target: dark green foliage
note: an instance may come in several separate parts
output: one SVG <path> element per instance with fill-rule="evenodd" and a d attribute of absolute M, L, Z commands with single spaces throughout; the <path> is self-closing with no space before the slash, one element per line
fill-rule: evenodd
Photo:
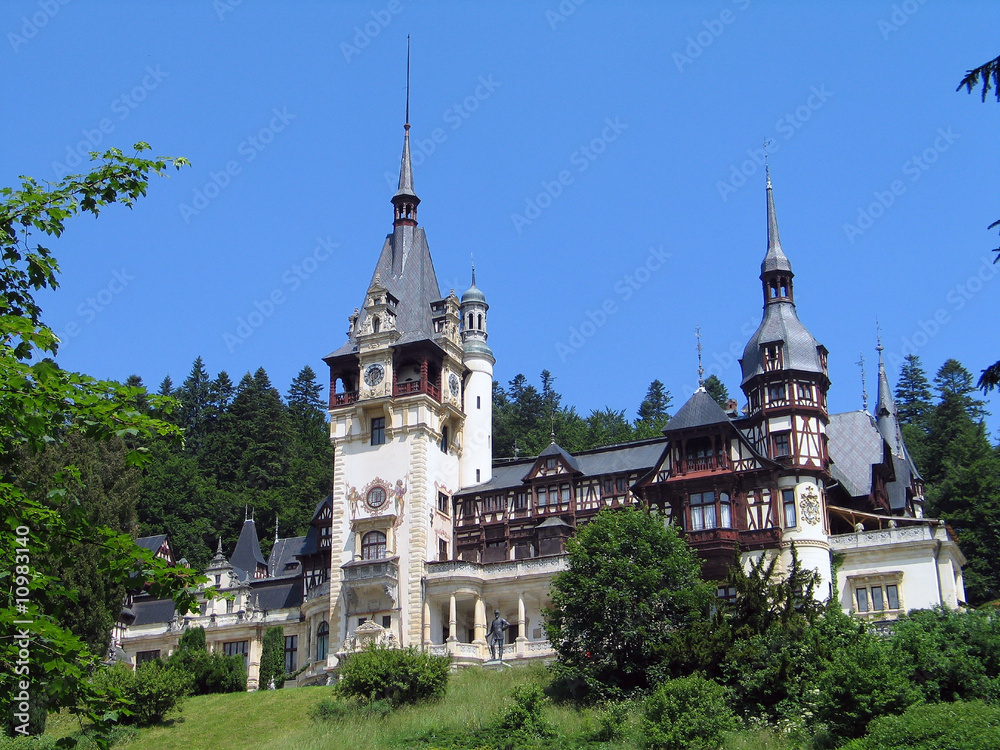
<path fill-rule="evenodd" d="M 704 386 L 706 390 L 719 405 L 721 408 L 725 409 L 730 398 L 727 388 L 717 376 L 713 374 L 708 377 L 704 382 Z"/>
<path fill-rule="evenodd" d="M 196 695 L 220 693 L 243 692 L 247 686 L 247 678 L 242 656 L 229 656 L 219 653 L 207 653 L 204 628 L 190 628 L 182 634 L 178 647 L 170 657 L 168 661 L 169 666 L 178 668 L 190 675 L 192 679 L 191 692 Z"/>
<path fill-rule="evenodd" d="M 622 443 L 634 439 L 632 427 L 626 418 L 624 410 L 617 411 L 605 406 L 603 410 L 593 410 L 586 420 L 587 426 L 586 440 L 588 448 Z"/>
<path fill-rule="evenodd" d="M 553 735 L 554 731 L 544 715 L 544 709 L 548 700 L 540 686 L 532 682 L 531 684 L 515 687 L 511 695 L 510 701 L 494 722 L 495 730 L 506 736 L 513 735 L 523 737 L 548 737 Z"/>
<path fill-rule="evenodd" d="M 391 649 L 373 646 L 365 651 L 352 655 L 341 668 L 337 690 L 341 695 L 354 697 L 363 702 L 368 703 L 384 700 L 395 706 L 440 697 L 446 689 L 450 665 L 450 659 L 416 651 L 413 647 L 406 649 Z"/>
<path fill-rule="evenodd" d="M 645 397 L 638 408 L 637 417 L 634 427 L 636 439 L 659 437 L 662 435 L 662 430 L 669 418 L 669 409 L 672 399 L 670 392 L 666 390 L 663 383 L 657 379 L 650 383 Z"/>
<path fill-rule="evenodd" d="M 116 712 L 119 723 L 145 725 L 160 722 L 169 711 L 179 708 L 184 696 L 189 692 L 191 685 L 191 676 L 183 670 L 172 666 L 166 666 L 158 659 L 144 664 L 134 671 L 121 664 L 100 670 L 94 677 L 94 685 L 104 696 L 104 707 L 107 712 Z"/>
<path fill-rule="evenodd" d="M 683 629 L 706 619 L 712 600 L 710 589 L 700 578 L 700 562 L 673 526 L 665 527 L 662 518 L 634 509 L 601 512 L 593 521 L 582 527 L 568 545 L 568 568 L 555 576 L 552 583 L 552 609 L 546 612 L 546 631 L 558 654 L 557 671 L 563 679 L 580 684 L 589 699 L 615 698 L 628 691 L 650 687 L 650 669 L 656 668 L 668 670 L 681 651 Z"/>
<path fill-rule="evenodd" d="M 617 742 L 625 740 L 627 735 L 627 724 L 633 708 L 632 704 L 626 701 L 608 703 L 599 713 L 597 718 L 598 726 L 593 735 L 593 739 L 599 742 Z"/>
<path fill-rule="evenodd" d="M 258 689 L 264 690 L 269 688 L 271 679 L 275 680 L 275 689 L 283 687 L 285 677 L 284 664 L 284 630 L 279 626 L 268 627 L 265 632 L 262 644 L 262 652 L 259 670 Z"/>
<path fill-rule="evenodd" d="M 663 683 L 646 699 L 643 709 L 643 741 L 645 747 L 666 750 L 706 750 L 719 747 L 724 733 L 735 730 L 739 725 L 730 707 L 728 691 L 716 683 L 698 675 L 673 679 Z"/>
<path fill-rule="evenodd" d="M 965 701 L 979 699 L 995 701 L 1000 697 L 1000 618 L 993 609 L 954 611 L 943 608 L 917 610 L 893 624 L 894 636 L 891 642 L 893 660 L 900 672 L 912 682 L 926 702 Z"/>
<path fill-rule="evenodd" d="M 32 502 L 43 503 L 58 483 L 57 474 L 72 469 L 80 473 L 72 495 L 55 507 L 61 512 L 77 505 L 89 525 L 106 527 L 117 533 L 129 533 L 134 529 L 140 472 L 126 463 L 127 445 L 119 438 L 100 442 L 89 439 L 78 433 L 72 433 L 61 443 L 52 443 L 43 453 L 23 455 L 16 482 Z M 71 631 L 83 639 L 92 652 L 104 656 L 109 648 L 111 627 L 118 618 L 126 593 L 126 583 L 122 580 L 111 580 L 100 574 L 103 552 L 99 547 L 60 536 L 47 539 L 46 546 L 32 557 L 35 567 L 58 577 L 70 588 L 71 595 L 48 594 L 42 602 L 49 611 L 62 610 Z"/>
<path fill-rule="evenodd" d="M 902 423 L 912 425 L 926 431 L 929 416 L 932 409 L 932 396 L 929 383 L 918 356 L 910 353 L 905 358 L 894 395 L 898 416 Z"/>
<path fill-rule="evenodd" d="M 922 705 L 914 705 L 898 716 L 884 716 L 876 719 L 869 725 L 867 735 L 844 746 L 843 750 L 994 750 L 1000 746 L 1000 707 L 979 701 L 967 703 L 953 703 Z"/>

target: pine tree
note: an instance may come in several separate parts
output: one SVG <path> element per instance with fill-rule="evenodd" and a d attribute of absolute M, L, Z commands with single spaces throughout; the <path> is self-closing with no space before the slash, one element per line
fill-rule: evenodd
<path fill-rule="evenodd" d="M 972 375 L 956 360 L 952 358 L 947 360 L 939 370 L 934 379 L 935 387 L 942 401 L 949 398 L 955 399 L 962 407 L 974 422 L 980 422 L 988 413 L 985 409 L 985 401 L 974 398 L 970 395 L 975 389 Z"/>
<path fill-rule="evenodd" d="M 927 430 L 927 420 L 932 407 L 932 396 L 929 382 L 923 369 L 919 357 L 913 354 L 908 354 L 905 358 L 895 392 L 895 401 L 899 418 L 903 424 L 908 424 L 923 430 Z"/>
<path fill-rule="evenodd" d="M 169 396 L 173 395 L 173 386 L 172 381 L 169 375 L 166 375 L 160 383 L 158 390 L 158 394 L 162 396 Z"/>
<path fill-rule="evenodd" d="M 587 448 L 598 447 L 626 442 L 633 439 L 634 434 L 631 426 L 625 415 L 624 409 L 619 411 L 614 410 L 610 407 L 606 407 L 602 410 L 593 410 L 586 420 L 587 426 Z"/>
<path fill-rule="evenodd" d="M 306 364 L 292 382 L 287 397 L 289 418 L 293 441 L 289 463 L 289 501 L 281 512 L 283 525 L 291 532 L 297 534 L 306 532 L 306 527 L 316 503 L 331 491 L 334 454 L 329 435 L 329 428 L 321 395 L 322 387 L 317 381 L 315 372 Z"/>
<path fill-rule="evenodd" d="M 179 402 L 178 423 L 185 431 L 185 449 L 195 455 L 199 455 L 204 447 L 208 422 L 211 418 L 212 403 L 211 380 L 200 355 L 194 362 L 189 375 L 175 393 Z"/>
<path fill-rule="evenodd" d="M 716 375 L 712 374 L 704 381 L 704 386 L 707 391 L 723 410 L 727 408 L 727 404 L 730 399 L 730 396 L 726 387 Z"/>
<path fill-rule="evenodd" d="M 657 379 L 650 383 L 646 395 L 637 412 L 638 418 L 635 424 L 635 437 L 640 439 L 658 437 L 662 434 L 662 430 L 669 419 L 669 409 L 672 399 L 670 392 L 665 389 L 663 383 Z"/>
<path fill-rule="evenodd" d="M 143 391 L 137 395 L 133 402 L 136 410 L 143 413 L 147 413 L 149 409 L 148 399 L 142 379 L 138 374 L 132 374 L 126 378 L 124 385 L 131 388 L 139 388 Z"/>

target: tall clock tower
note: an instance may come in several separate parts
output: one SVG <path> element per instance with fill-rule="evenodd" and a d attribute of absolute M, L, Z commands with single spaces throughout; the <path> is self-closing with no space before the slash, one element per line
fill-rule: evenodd
<path fill-rule="evenodd" d="M 346 343 L 324 359 L 330 367 L 330 430 L 335 452 L 332 504 L 330 603 L 329 621 L 331 664 L 340 646 L 360 624 L 370 619 L 403 645 L 420 645 L 424 562 L 452 558 L 452 495 L 465 483 L 474 483 L 461 475 L 475 470 L 468 454 L 463 457 L 469 397 L 480 414 L 491 406 L 479 391 L 486 363 L 493 366 L 480 317 L 485 315 L 485 298 L 466 299 L 464 306 L 454 293 L 441 294 L 425 235 L 416 218 L 419 199 L 414 191 L 407 122 L 397 191 L 393 196 L 393 229 L 385 240 L 361 307 L 350 315 Z M 463 306 L 479 329 L 471 338 L 482 346 L 473 347 L 460 317 Z M 476 456 L 480 477 L 488 477 L 490 460 Z M 482 429 L 482 416 L 472 419 Z"/>

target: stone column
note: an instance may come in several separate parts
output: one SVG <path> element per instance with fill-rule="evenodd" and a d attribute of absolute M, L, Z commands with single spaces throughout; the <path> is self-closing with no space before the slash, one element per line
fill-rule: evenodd
<path fill-rule="evenodd" d="M 524 592 L 518 594 L 518 612 L 517 616 L 518 636 L 515 640 L 515 653 L 520 656 L 525 653 L 525 645 L 527 641 L 526 632 L 526 618 L 525 613 Z"/>
<path fill-rule="evenodd" d="M 432 642 L 431 638 L 430 609 L 430 604 L 428 600 L 425 600 L 423 607 L 423 642 L 425 646 L 429 646 Z"/>
<path fill-rule="evenodd" d="M 474 637 L 473 644 L 486 645 L 486 617 L 485 604 L 481 596 L 477 595 L 475 598 L 474 613 Z"/>
<path fill-rule="evenodd" d="M 449 611 L 449 635 L 447 641 L 452 642 L 457 641 L 456 633 L 457 631 L 457 611 L 456 598 L 454 593 L 450 594 Z"/>

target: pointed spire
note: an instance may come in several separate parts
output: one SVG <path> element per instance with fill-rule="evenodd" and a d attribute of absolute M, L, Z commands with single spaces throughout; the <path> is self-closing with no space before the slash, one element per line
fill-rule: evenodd
<path fill-rule="evenodd" d="M 781 247 L 773 198 L 773 191 L 769 171 L 769 166 L 766 166 L 766 192 L 767 214 L 767 252 L 761 267 L 762 274 L 771 271 L 784 271 L 791 272 L 791 266 Z"/>
<path fill-rule="evenodd" d="M 868 411 L 868 394 L 866 384 L 866 367 L 865 369 L 866 361 L 862 350 L 859 357 L 859 361 L 855 364 L 859 365 L 860 369 L 862 392 L 863 410 L 866 414 Z"/>
<path fill-rule="evenodd" d="M 700 325 L 696 327 L 697 350 L 698 362 L 698 376 L 699 388 L 704 386 L 704 371 L 702 359 L 702 347 L 700 329 Z"/>
<path fill-rule="evenodd" d="M 410 155 L 409 134 L 410 126 L 409 117 L 410 61 L 410 44 L 408 35 L 407 42 L 406 104 L 405 109 L 404 142 L 397 193 L 393 196 L 392 201 L 396 208 L 395 222 L 397 226 L 401 224 L 416 225 L 416 209 L 419 199 L 416 195 L 413 184 L 412 164 Z"/>
<path fill-rule="evenodd" d="M 901 430 L 896 411 L 891 389 L 889 385 L 882 355 L 883 349 L 880 333 L 877 338 L 877 350 L 879 358 L 878 371 L 878 396 L 875 413 L 878 430 L 896 455 L 902 455 L 903 451 Z"/>

